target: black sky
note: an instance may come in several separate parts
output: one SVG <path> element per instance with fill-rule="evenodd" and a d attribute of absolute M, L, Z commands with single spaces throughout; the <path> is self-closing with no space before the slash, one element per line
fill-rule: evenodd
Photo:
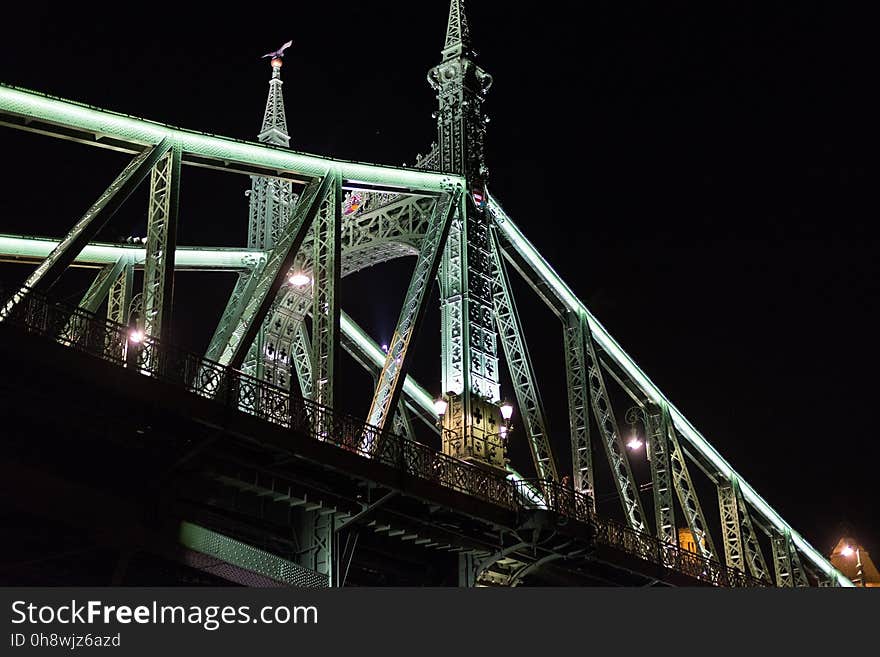
<path fill-rule="evenodd" d="M 603 2 L 542 5 L 470 2 L 471 24 L 480 64 L 496 78 L 486 107 L 492 118 L 488 140 L 490 187 L 529 238 L 643 369 L 760 493 L 823 552 L 846 521 L 876 555 L 880 547 L 877 513 L 877 379 L 878 261 L 875 72 L 864 18 L 836 3 L 709 3 Z M 444 0 L 422 2 L 274 4 L 270 20 L 260 18 L 261 4 L 237 5 L 228 13 L 164 9 L 153 20 L 145 9 L 70 7 L 5 8 L 0 33 L 0 80 L 121 112 L 213 133 L 253 139 L 259 128 L 270 69 L 259 56 L 293 37 L 284 68 L 287 114 L 295 149 L 377 163 L 411 163 L 434 139 L 433 98 L 424 75 L 439 59 L 448 8 Z M 113 177 L 124 161 L 119 155 L 1 129 L 3 168 L 0 232 L 60 235 Z M 246 231 L 245 179 L 187 169 L 182 188 L 181 244 L 242 245 Z M 519 283 L 519 303 L 547 403 L 558 451 L 564 454 L 567 428 L 559 324 Z M 393 326 L 409 263 L 396 263 L 346 282 L 344 305 L 380 339 Z M 177 324 L 183 340 L 196 348 L 207 338 L 196 325 L 200 315 L 218 312 L 227 289 L 206 277 L 178 281 Z M 114 236 L 143 232 L 145 203 L 114 218 Z M 433 360 L 416 365 L 425 385 L 439 368 Z M 422 338 L 436 344 L 436 318 L 430 315 Z M 2 280 L 24 278 L 24 270 L 5 267 Z"/>

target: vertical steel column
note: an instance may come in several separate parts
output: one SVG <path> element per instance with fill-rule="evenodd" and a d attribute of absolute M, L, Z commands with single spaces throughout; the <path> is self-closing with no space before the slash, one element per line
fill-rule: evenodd
<path fill-rule="evenodd" d="M 339 304 L 339 287 L 341 271 L 341 206 L 342 198 L 341 177 L 337 172 L 330 176 L 331 185 L 315 223 L 314 234 L 313 269 L 312 346 L 312 364 L 314 399 L 320 404 L 332 408 L 335 400 L 336 379 L 335 375 L 338 358 L 340 309 Z"/>
<path fill-rule="evenodd" d="M 107 317 L 109 320 L 120 324 L 128 324 L 133 293 L 134 269 L 132 262 L 127 262 L 122 270 L 113 282 L 108 294 Z"/>
<path fill-rule="evenodd" d="M 490 228 L 493 277 L 493 295 L 495 318 L 518 403 L 529 439 L 529 445 L 538 478 L 558 481 L 557 467 L 549 440 L 543 407 L 522 328 L 502 258 L 495 228 Z"/>
<path fill-rule="evenodd" d="M 466 207 L 463 194 L 459 196 L 458 207 L 444 251 L 438 275 L 441 301 L 441 333 L 442 387 L 444 393 L 462 394 L 471 389 L 468 363 L 465 362 L 465 355 L 468 351 L 469 334 L 467 317 L 469 313 L 467 289 L 468 283 L 467 253 L 463 238 Z M 470 409 L 464 408 L 466 417 Z"/>
<path fill-rule="evenodd" d="M 646 409 L 647 427 L 647 449 L 652 477 L 656 532 L 659 539 L 664 542 L 673 545 L 677 544 L 672 487 L 670 476 L 669 451 L 667 446 L 666 435 L 670 421 L 667 409 L 649 402 Z"/>
<path fill-rule="evenodd" d="M 314 394 L 313 373 L 311 367 L 311 347 L 309 338 L 304 322 L 299 322 L 295 329 L 292 344 L 293 350 L 291 355 L 300 387 L 301 393 L 304 399 L 312 399 Z"/>
<path fill-rule="evenodd" d="M 45 291 L 52 287 L 89 241 L 93 239 L 156 164 L 168 151 L 171 146 L 170 140 L 165 139 L 155 146 L 148 147 L 131 161 L 38 267 L 26 280 L 20 293 L 25 293 L 30 289 Z M 4 320 L 9 312 L 20 299 L 20 295 L 14 295 L 4 308 L 0 308 L 0 321 Z"/>
<path fill-rule="evenodd" d="M 759 579 L 770 582 L 769 570 L 760 546 L 754 526 L 751 520 L 750 513 L 737 484 L 733 489 L 737 499 L 737 505 L 740 517 L 746 560 L 752 576 Z"/>
<path fill-rule="evenodd" d="M 686 464 L 685 457 L 680 447 L 674 425 L 669 422 L 668 427 L 668 435 L 670 447 L 670 459 L 674 485 L 679 501 L 687 519 L 689 527 L 694 537 L 695 542 L 702 555 L 708 558 L 717 560 L 717 556 L 700 503 Z"/>
<path fill-rule="evenodd" d="M 736 478 L 731 478 L 730 481 L 719 480 L 717 487 L 726 565 L 730 567 L 745 572 L 743 545 L 740 524 L 740 517 L 735 489 L 738 485 Z"/>
<path fill-rule="evenodd" d="M 777 587 L 794 587 L 794 581 L 792 576 L 791 561 L 788 543 L 788 535 L 775 532 L 771 536 L 771 540 Z"/>
<path fill-rule="evenodd" d="M 391 339 L 382 371 L 379 378 L 366 422 L 383 429 L 389 418 L 397 408 L 408 364 L 412 339 L 418 331 L 426 308 L 427 292 L 436 275 L 448 235 L 458 193 L 444 193 L 437 201 L 423 241 L 394 333 Z"/>
<path fill-rule="evenodd" d="M 590 402 L 584 349 L 585 341 L 585 318 L 574 312 L 567 312 L 564 318 L 564 340 L 569 416 L 574 483 L 575 490 L 588 494 L 595 511 L 595 496 L 590 436 L 589 410 Z"/>
<path fill-rule="evenodd" d="M 334 586 L 333 557 L 334 517 L 332 513 L 321 513 L 322 509 L 299 511 L 299 521 L 296 526 L 299 545 L 299 551 L 297 561 L 299 565 L 327 577 L 329 586 Z"/>
<path fill-rule="evenodd" d="M 240 367 L 252 343 L 287 276 L 307 232 L 331 188 L 333 179 L 332 173 L 309 184 L 303 194 L 301 202 L 297 205 L 293 216 L 282 232 L 281 238 L 272 250 L 264 267 L 257 273 L 253 291 L 230 319 L 231 330 L 218 359 L 221 364 Z"/>
<path fill-rule="evenodd" d="M 801 563 L 799 555 L 795 546 L 789 534 L 787 534 L 792 574 L 794 582 L 794 586 L 799 587 L 809 587 L 810 585 L 804 569 Z"/>
<path fill-rule="evenodd" d="M 604 381 L 601 365 L 596 353 L 587 319 L 582 316 L 581 323 L 584 340 L 584 361 L 587 371 L 587 380 L 591 402 L 597 425 L 604 439 L 605 449 L 619 497 L 629 526 L 638 531 L 646 531 L 643 511 L 639 495 L 626 454 L 626 450 L 622 439 Z"/>
<path fill-rule="evenodd" d="M 166 156 L 154 166 L 151 173 L 143 295 L 144 313 L 139 322 L 145 334 L 160 338 L 164 342 L 169 341 L 170 335 L 174 277 L 174 264 L 177 236 L 181 163 L 181 144 L 175 143 Z"/>

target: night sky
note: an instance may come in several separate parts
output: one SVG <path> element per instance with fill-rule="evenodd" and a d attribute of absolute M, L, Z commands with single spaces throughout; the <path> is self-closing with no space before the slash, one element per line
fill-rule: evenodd
<path fill-rule="evenodd" d="M 479 63 L 495 77 L 486 108 L 491 117 L 487 144 L 491 191 L 538 249 L 641 367 L 750 483 L 819 550 L 827 553 L 847 523 L 870 551 L 880 556 L 878 501 L 877 321 L 880 286 L 876 195 L 868 187 L 877 178 L 875 80 L 865 19 L 832 3 L 708 3 L 604 2 L 543 4 L 536 16 L 525 3 L 470 2 L 469 13 Z M 434 98 L 424 76 L 439 61 L 448 9 L 445 0 L 424 1 L 240 4 L 227 15 L 188 14 L 178 9 L 126 16 L 126 7 L 5 9 L 0 32 L 0 80 L 104 108 L 213 133 L 254 140 L 262 118 L 270 70 L 262 54 L 293 38 L 282 73 L 293 148 L 318 154 L 388 164 L 412 163 L 435 139 Z M 3 163 L 0 232 L 61 236 L 110 181 L 127 160 L 123 155 L 0 128 Z M 186 168 L 182 182 L 180 244 L 244 245 L 247 178 Z M 568 462 L 564 374 L 559 321 L 517 280 L 515 286 L 560 461 Z M 389 339 L 413 261 L 382 265 L 344 281 L 343 306 L 379 340 Z M 194 273 L 176 282 L 175 330 L 183 345 L 203 350 L 233 281 L 229 277 Z M 430 392 L 440 392 L 438 311 L 427 315 L 414 372 Z M 113 220 L 101 239 L 145 233 L 146 194 L 141 190 Z M 353 410 L 366 411 L 370 380 L 347 364 L 345 386 Z M 90 281 L 76 270 L 59 292 L 75 299 Z M 28 272 L 21 266 L 2 265 L 2 283 L 21 282 Z M 526 452 L 520 443 L 514 462 L 528 470 Z"/>

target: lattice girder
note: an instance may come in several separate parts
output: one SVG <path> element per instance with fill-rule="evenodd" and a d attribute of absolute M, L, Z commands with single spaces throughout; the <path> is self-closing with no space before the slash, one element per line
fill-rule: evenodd
<path fill-rule="evenodd" d="M 368 416 L 368 423 L 383 428 L 391 415 L 397 409 L 410 351 L 410 345 L 424 315 L 427 293 L 436 276 L 450 229 L 452 215 L 461 201 L 461 189 L 444 195 L 438 199 L 409 284 L 395 331 L 390 341 L 385 363 L 380 375 Z"/>
<path fill-rule="evenodd" d="M 668 433 L 672 478 L 677 495 L 698 549 L 702 555 L 713 560 L 717 560 L 717 556 L 707 523 L 701 507 L 697 492 L 693 484 L 684 454 L 680 447 L 674 425 L 668 424 Z"/>
<path fill-rule="evenodd" d="M 520 413 L 524 420 L 530 450 L 538 478 L 558 481 L 558 471 L 550 443 L 544 411 L 520 320 L 503 262 L 497 246 L 497 237 L 492 231 L 493 300 L 496 324 L 517 399 Z"/>

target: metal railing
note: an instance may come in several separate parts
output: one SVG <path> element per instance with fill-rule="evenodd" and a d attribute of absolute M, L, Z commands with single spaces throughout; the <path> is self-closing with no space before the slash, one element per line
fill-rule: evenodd
<path fill-rule="evenodd" d="M 10 325 L 164 383 L 168 383 L 282 427 L 290 429 L 443 486 L 514 511 L 543 509 L 594 527 L 597 542 L 637 556 L 645 560 L 719 586 L 759 586 L 767 584 L 724 565 L 697 555 L 611 520 L 596 517 L 589 496 L 550 480 L 511 480 L 502 473 L 472 465 L 427 446 L 366 423 L 361 420 L 294 395 L 284 389 L 138 332 L 77 307 L 53 301 L 41 293 L 23 289 L 7 297 L 0 292 L 0 325 Z"/>

